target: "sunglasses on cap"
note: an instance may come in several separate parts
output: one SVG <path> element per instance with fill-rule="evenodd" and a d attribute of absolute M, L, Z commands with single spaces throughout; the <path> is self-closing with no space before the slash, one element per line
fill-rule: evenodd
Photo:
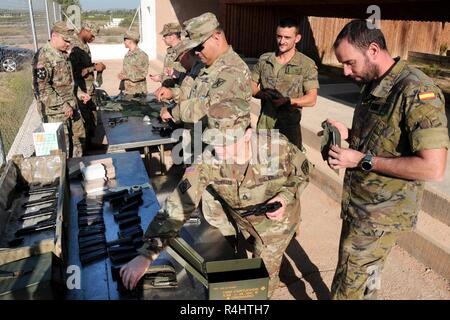
<path fill-rule="evenodd" d="M 204 50 L 204 43 L 210 39 L 214 34 L 214 33 L 210 35 L 207 39 L 197 46 L 192 49 L 195 52 L 200 52 Z"/>

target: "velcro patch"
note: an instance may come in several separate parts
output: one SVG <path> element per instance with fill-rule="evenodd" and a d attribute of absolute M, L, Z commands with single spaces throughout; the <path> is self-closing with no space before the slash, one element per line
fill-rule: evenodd
<path fill-rule="evenodd" d="M 186 168 L 185 171 L 185 175 L 193 174 L 195 171 L 196 167 L 194 166 L 190 166 Z"/>
<path fill-rule="evenodd" d="M 38 79 L 43 80 L 47 77 L 47 73 L 45 68 L 43 67 L 41 68 L 37 68 L 36 71 L 36 76 Z"/>
<path fill-rule="evenodd" d="M 305 175 L 309 175 L 309 165 L 308 160 L 304 160 L 304 161 L 301 166 L 302 171 L 304 174 Z"/>
<path fill-rule="evenodd" d="M 436 99 L 436 94 L 433 92 L 422 92 L 418 94 L 419 100 L 424 101 L 428 100 L 432 100 Z"/>
<path fill-rule="evenodd" d="M 224 84 L 227 81 L 221 78 L 218 78 L 214 83 L 212 86 L 213 89 L 218 88 Z"/>
<path fill-rule="evenodd" d="M 181 193 L 184 194 L 189 190 L 190 187 L 191 189 L 191 185 L 188 179 L 184 179 L 179 185 L 178 187 Z"/>

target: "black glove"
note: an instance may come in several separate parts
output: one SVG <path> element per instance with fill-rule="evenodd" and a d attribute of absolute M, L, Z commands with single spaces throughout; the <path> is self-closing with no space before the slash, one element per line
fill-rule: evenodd
<path fill-rule="evenodd" d="M 254 97 L 257 99 L 266 100 L 270 100 L 271 98 L 270 94 L 268 94 L 264 89 L 259 91 L 258 91 Z"/>

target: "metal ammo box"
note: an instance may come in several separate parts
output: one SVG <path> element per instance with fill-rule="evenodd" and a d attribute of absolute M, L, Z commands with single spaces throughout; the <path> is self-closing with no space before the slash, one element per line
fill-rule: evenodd
<path fill-rule="evenodd" d="M 62 296 L 64 282 L 63 261 L 65 252 L 63 234 L 64 209 L 68 204 L 66 181 L 66 159 L 64 153 L 46 156 L 26 158 L 16 156 L 8 162 L 0 178 L 0 299 L 56 299 Z"/>
<path fill-rule="evenodd" d="M 206 261 L 181 238 L 178 237 L 170 241 L 170 245 L 167 249 L 168 253 L 189 272 L 207 288 L 209 300 L 266 300 L 268 293 L 268 285 L 269 277 L 265 266 L 261 258 L 245 259 L 238 259 L 215 261 Z"/>

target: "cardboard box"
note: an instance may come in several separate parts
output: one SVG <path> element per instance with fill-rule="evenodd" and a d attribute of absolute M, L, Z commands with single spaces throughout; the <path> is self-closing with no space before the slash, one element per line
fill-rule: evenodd
<path fill-rule="evenodd" d="M 57 122 L 55 123 L 43 123 L 33 134 L 33 139 L 35 150 L 36 156 L 43 156 L 50 155 L 52 150 L 61 150 L 66 153 L 66 148 L 64 130 L 62 122 Z"/>

